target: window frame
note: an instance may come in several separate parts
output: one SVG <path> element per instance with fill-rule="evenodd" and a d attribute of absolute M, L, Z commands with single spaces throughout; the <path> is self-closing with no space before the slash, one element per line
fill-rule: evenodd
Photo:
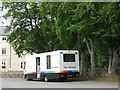
<path fill-rule="evenodd" d="M 64 54 L 63 55 L 63 62 L 76 62 L 76 55 L 73 53 L 69 54 L 71 53 L 68 54 L 66 53 Z M 65 59 L 67 55 L 73 55 L 73 58 L 75 59 L 68 61 Z M 71 57 L 67 58 L 68 59 Z M 66 55 L 66 56 L 65 57 L 65 55 Z"/>
<path fill-rule="evenodd" d="M 2 48 L 2 55 L 6 55 L 7 53 L 7 49 L 6 48 Z"/>
<path fill-rule="evenodd" d="M 6 61 L 4 60 L 2 60 L 1 64 L 1 68 L 4 69 L 5 69 L 7 65 L 6 66 Z"/>
<path fill-rule="evenodd" d="M 3 59 L 1 64 L 3 64 L 0 66 L 6 66 L 6 61 L 4 60 Z"/>
<path fill-rule="evenodd" d="M 2 41 L 6 41 L 8 39 L 6 37 L 2 37 Z"/>
<path fill-rule="evenodd" d="M 47 55 L 46 58 L 47 63 L 46 61 L 47 66 L 47 69 L 51 69 L 51 55 Z"/>

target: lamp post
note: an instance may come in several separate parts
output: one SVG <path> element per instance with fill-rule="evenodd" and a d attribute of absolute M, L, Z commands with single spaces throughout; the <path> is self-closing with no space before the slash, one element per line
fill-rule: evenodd
<path fill-rule="evenodd" d="M 11 66 L 12 68 L 12 62 L 11 55 L 12 57 L 11 50 L 11 42 L 10 44 L 10 66 L 9 70 L 11 71 L 12 70 Z M 11 29 L 9 33 L 10 35 L 11 33 Z"/>
<path fill-rule="evenodd" d="M 10 66 L 9 70 L 11 70 L 11 42 L 10 45 Z"/>

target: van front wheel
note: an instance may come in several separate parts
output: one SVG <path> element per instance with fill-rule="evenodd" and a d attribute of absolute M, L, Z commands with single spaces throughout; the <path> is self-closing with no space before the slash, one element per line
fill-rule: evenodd
<path fill-rule="evenodd" d="M 48 82 L 49 80 L 46 75 L 44 78 L 45 82 Z"/>
<path fill-rule="evenodd" d="M 27 81 L 31 81 L 33 79 L 30 79 L 28 75 L 26 75 L 25 80 Z"/>

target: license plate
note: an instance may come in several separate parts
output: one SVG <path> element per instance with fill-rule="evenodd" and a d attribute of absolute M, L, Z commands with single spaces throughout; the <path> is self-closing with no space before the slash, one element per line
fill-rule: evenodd
<path fill-rule="evenodd" d="M 68 77 L 72 77 L 72 75 L 68 75 Z"/>

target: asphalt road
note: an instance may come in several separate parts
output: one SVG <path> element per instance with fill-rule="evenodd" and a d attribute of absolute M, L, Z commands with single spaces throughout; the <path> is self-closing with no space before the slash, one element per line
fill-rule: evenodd
<path fill-rule="evenodd" d="M 71 81 L 59 82 L 58 81 L 54 82 L 56 81 L 52 82 L 37 81 L 25 81 L 24 79 L 20 78 L 2 78 L 2 88 L 118 88 L 118 83 L 116 82 L 108 82 L 94 81 Z"/>

